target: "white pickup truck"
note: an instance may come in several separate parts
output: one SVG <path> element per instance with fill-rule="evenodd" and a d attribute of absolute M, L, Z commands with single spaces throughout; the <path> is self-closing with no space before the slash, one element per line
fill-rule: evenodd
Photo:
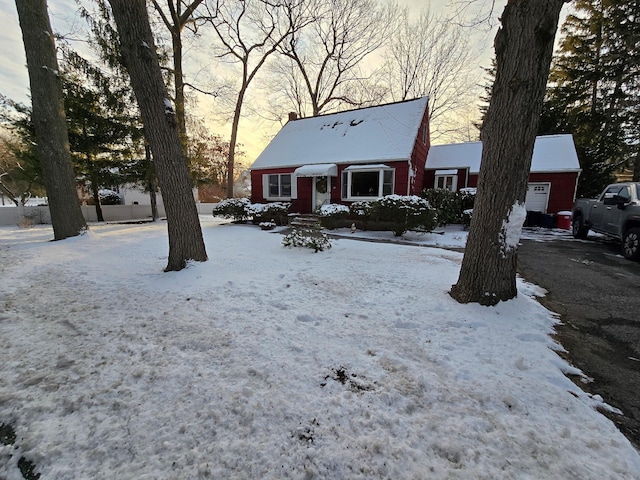
<path fill-rule="evenodd" d="M 597 199 L 579 199 L 575 202 L 572 213 L 572 233 L 575 238 L 584 239 L 590 230 L 621 240 L 625 257 L 632 260 L 640 260 L 640 183 L 618 183 L 607 186 Z"/>

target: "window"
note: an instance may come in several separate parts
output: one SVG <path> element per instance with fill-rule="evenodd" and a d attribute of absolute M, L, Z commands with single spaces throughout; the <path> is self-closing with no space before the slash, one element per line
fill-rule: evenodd
<path fill-rule="evenodd" d="M 378 166 L 355 166 L 349 167 L 342 172 L 342 198 L 347 200 L 376 199 L 393 193 L 394 185 L 394 170 L 384 165 Z"/>
<path fill-rule="evenodd" d="M 422 141 L 425 146 L 427 143 L 427 134 L 428 130 L 427 125 L 426 123 L 422 125 Z"/>
<path fill-rule="evenodd" d="M 264 176 L 267 177 L 267 183 L 265 191 L 265 198 L 270 199 L 291 198 L 292 194 L 291 174 L 270 174 Z"/>
<path fill-rule="evenodd" d="M 457 175 L 435 175 L 435 181 L 434 188 L 442 189 L 446 189 L 452 191 L 457 191 Z"/>

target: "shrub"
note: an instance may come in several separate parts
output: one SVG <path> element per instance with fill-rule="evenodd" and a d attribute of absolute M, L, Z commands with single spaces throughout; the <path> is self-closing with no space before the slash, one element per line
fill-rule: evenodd
<path fill-rule="evenodd" d="M 334 229 L 344 225 L 349 214 L 349 206 L 338 204 L 330 204 L 326 205 L 322 205 L 316 212 L 321 216 L 321 223 L 324 228 L 330 229 Z"/>
<path fill-rule="evenodd" d="M 422 195 L 437 212 L 438 225 L 443 226 L 449 224 L 454 224 L 461 223 L 462 219 L 462 198 L 459 192 L 451 191 L 447 189 L 437 188 L 439 189 L 427 189 L 423 191 Z"/>
<path fill-rule="evenodd" d="M 371 202 L 370 209 L 371 220 L 389 223 L 395 236 L 401 236 L 407 231 L 411 230 L 420 231 L 431 231 L 436 225 L 436 213 L 427 200 L 414 195 L 412 196 L 388 195 L 374 202 Z"/>
<path fill-rule="evenodd" d="M 316 252 L 331 248 L 331 244 L 330 240 L 326 234 L 315 229 L 294 229 L 284 237 L 282 242 L 284 247 L 303 247 L 313 249 L 315 254 Z"/>
<path fill-rule="evenodd" d="M 246 209 L 248 215 L 253 217 L 253 223 L 258 224 L 262 222 L 272 222 L 279 226 L 286 225 L 288 222 L 288 214 L 290 203 L 284 202 L 272 202 L 274 203 L 260 204 L 249 204 Z"/>
<path fill-rule="evenodd" d="M 462 223 L 465 228 L 469 227 L 473 211 L 475 199 L 477 191 L 476 188 L 464 188 L 460 190 L 462 206 Z"/>
<path fill-rule="evenodd" d="M 220 216 L 224 218 L 231 218 L 237 222 L 245 222 L 249 217 L 248 207 L 251 205 L 250 200 L 246 198 L 230 198 L 232 199 L 227 199 L 220 202 L 214 207 L 212 212 L 213 216 Z"/>

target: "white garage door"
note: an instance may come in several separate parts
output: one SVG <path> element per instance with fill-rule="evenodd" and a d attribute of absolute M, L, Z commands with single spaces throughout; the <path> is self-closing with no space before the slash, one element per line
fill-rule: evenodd
<path fill-rule="evenodd" d="M 529 183 L 525 201 L 526 210 L 546 213 L 550 188 L 550 183 Z"/>

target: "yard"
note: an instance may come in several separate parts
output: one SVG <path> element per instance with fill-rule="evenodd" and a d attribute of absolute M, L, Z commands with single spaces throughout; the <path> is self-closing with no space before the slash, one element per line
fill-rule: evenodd
<path fill-rule="evenodd" d="M 282 248 L 282 235 L 202 215 L 203 232 L 210 260 L 179 272 L 163 273 L 168 249 L 165 224 L 95 225 L 82 237 L 53 243 L 51 226 L 0 229 L 0 423 L 11 425 L 17 436 L 10 445 L 0 445 L 0 479 L 22 479 L 17 463 L 23 457 L 32 462 L 42 479 L 303 478 L 334 479 L 513 479 L 517 478 L 636 479 L 640 468 L 640 455 L 610 421 L 596 410 L 610 407 L 577 388 L 564 374 L 581 375 L 558 356 L 549 334 L 557 320 L 535 300 L 542 290 L 519 279 L 519 298 L 490 308 L 456 303 L 446 292 L 457 279 L 462 253 L 437 248 L 333 239 L 333 248 L 322 252 Z M 408 236 L 414 243 L 461 246 L 465 231 Z"/>

